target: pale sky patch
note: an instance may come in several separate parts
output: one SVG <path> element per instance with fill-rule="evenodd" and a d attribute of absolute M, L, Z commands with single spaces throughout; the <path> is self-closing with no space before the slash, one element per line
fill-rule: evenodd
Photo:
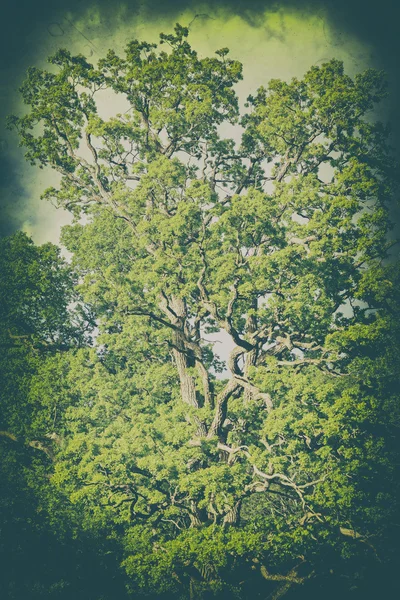
<path fill-rule="evenodd" d="M 242 107 L 249 93 L 254 93 L 260 85 L 266 85 L 271 78 L 289 79 L 295 76 L 301 78 L 311 65 L 320 64 L 334 58 L 343 60 L 347 74 L 352 75 L 370 66 L 371 49 L 354 38 L 332 29 L 323 10 L 315 14 L 304 14 L 286 9 L 265 12 L 250 23 L 224 9 L 188 10 L 177 16 L 166 17 L 148 16 L 144 9 L 133 16 L 120 4 L 116 8 L 112 23 L 105 22 L 98 8 L 88 9 L 83 17 L 78 18 L 72 13 L 67 11 L 55 22 L 40 25 L 42 30 L 40 58 L 35 61 L 37 67 L 48 68 L 46 58 L 62 46 L 74 53 L 82 53 L 95 63 L 110 47 L 121 53 L 128 42 L 136 38 L 152 42 L 158 42 L 160 32 L 170 33 L 176 21 L 190 28 L 189 41 L 201 56 L 213 55 L 216 50 L 225 47 L 230 48 L 230 57 L 242 61 L 244 79 L 236 87 Z M 57 183 L 58 177 L 48 169 L 32 167 L 24 162 L 22 149 L 16 148 L 15 134 L 9 143 L 8 151 L 19 166 L 18 173 L 20 186 L 28 198 L 20 216 L 24 223 L 23 228 L 32 235 L 35 242 L 40 243 L 47 241 L 58 242 L 61 226 L 71 221 L 70 215 L 39 199 L 44 189 Z M 109 117 L 121 111 L 124 105 L 116 102 L 115 94 L 103 95 L 100 105 L 102 116 Z M 23 111 L 23 104 L 16 94 L 15 113 Z M 30 57 L 26 56 L 26 68 L 32 64 Z M 232 131 L 227 129 L 225 134 L 237 138 Z"/>

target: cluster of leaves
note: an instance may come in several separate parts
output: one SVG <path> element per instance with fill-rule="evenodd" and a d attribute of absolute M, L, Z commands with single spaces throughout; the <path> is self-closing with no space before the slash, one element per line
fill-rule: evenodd
<path fill-rule="evenodd" d="M 95 535 L 83 532 L 79 513 L 73 510 L 67 497 L 50 484 L 53 468 L 54 432 L 66 407 L 63 403 L 64 376 L 67 371 L 65 357 L 90 342 L 90 313 L 80 300 L 74 289 L 75 280 L 71 268 L 60 258 L 60 249 L 50 243 L 37 247 L 27 235 L 19 232 L 0 241 L 0 338 L 1 342 L 0 365 L 0 481 L 0 516 L 1 528 L 0 557 L 2 568 L 0 596 L 12 600 L 51 598 L 65 600 L 72 598 L 124 598 L 123 578 L 115 579 L 118 563 L 112 543 L 107 540 L 107 532 L 97 531 Z M 54 396 L 47 404 L 41 392 L 41 372 L 53 378 Z"/>
<path fill-rule="evenodd" d="M 79 301 L 74 286 L 76 281 L 71 270 L 61 257 L 59 248 L 52 244 L 47 244 L 37 247 L 26 234 L 19 232 L 0 241 L 0 344 L 1 348 L 0 361 L 0 369 L 2 377 L 1 398 L 2 414 L 0 424 L 0 429 L 12 431 L 15 436 L 29 436 L 29 430 L 33 417 L 33 407 L 29 405 L 27 398 L 30 380 L 48 355 L 85 345 L 90 342 L 90 329 L 94 323 L 88 307 Z"/>
<path fill-rule="evenodd" d="M 249 112 L 240 119 L 234 85 L 241 77 L 241 65 L 222 48 L 214 58 L 199 58 L 187 41 L 188 30 L 178 25 L 174 34 L 160 36 L 170 52 L 134 40 L 122 59 L 112 51 L 94 67 L 83 57 L 60 51 L 50 60 L 58 72 L 31 69 L 21 92 L 30 112 L 9 121 L 18 131 L 30 162 L 51 166 L 62 174 L 60 187 L 47 190 L 43 195 L 74 212 L 75 224 L 64 228 L 62 242 L 73 255 L 72 268 L 79 279 L 78 289 L 96 321 L 98 333 L 94 347 L 66 340 L 72 350 L 62 353 L 61 345 L 35 368 L 23 393 L 34 413 L 31 421 L 52 444 L 52 485 L 70 499 L 85 531 L 104 534 L 117 543 L 132 594 L 155 598 L 264 597 L 267 592 L 276 598 L 301 586 L 319 597 L 321 585 L 334 581 L 336 594 L 356 587 L 372 564 L 381 575 L 394 565 L 398 452 L 394 438 L 398 425 L 399 271 L 389 259 L 389 206 L 394 194 L 397 169 L 387 142 L 387 128 L 371 121 L 369 112 L 386 95 L 383 74 L 369 70 L 351 79 L 337 60 L 310 69 L 302 80 L 273 81 L 248 99 Z M 62 340 L 70 296 L 63 290 L 65 301 L 53 296 L 60 308 L 50 334 L 38 309 L 34 329 L 43 345 Z M 125 100 L 128 110 L 105 121 L 96 99 L 106 89 Z M 231 344 L 225 371 L 207 333 L 223 331 Z M 220 124 L 241 122 L 243 133 L 240 144 L 220 136 Z M 38 307 L 54 284 L 44 278 Z"/>

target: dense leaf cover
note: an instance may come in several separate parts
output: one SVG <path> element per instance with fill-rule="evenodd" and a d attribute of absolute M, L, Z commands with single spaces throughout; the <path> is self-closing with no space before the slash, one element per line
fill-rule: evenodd
<path fill-rule="evenodd" d="M 51 516 L 60 502 L 86 535 L 102 535 L 119 558 L 134 597 L 167 598 L 260 598 L 319 593 L 364 594 L 367 571 L 375 574 L 376 589 L 382 589 L 395 567 L 399 454 L 395 438 L 399 425 L 399 269 L 391 249 L 389 206 L 396 192 L 397 168 L 388 145 L 388 128 L 371 120 L 373 108 L 387 94 L 382 73 L 370 69 L 350 79 L 337 59 L 309 70 L 302 80 L 273 80 L 249 98 L 242 117 L 234 86 L 242 77 L 241 63 L 228 58 L 228 49 L 219 50 L 214 58 L 200 58 L 187 42 L 188 30 L 178 25 L 173 35 L 160 35 L 169 50 L 137 41 L 130 42 L 122 59 L 112 51 L 95 66 L 63 49 L 50 59 L 51 71 L 31 68 L 21 91 L 28 110 L 24 116 L 10 118 L 31 163 L 51 167 L 60 173 L 60 186 L 46 190 L 43 197 L 73 212 L 75 223 L 63 228 L 62 243 L 73 254 L 72 265 L 59 272 L 40 265 L 39 290 L 16 277 L 24 295 L 10 296 L 12 320 L 20 308 L 42 348 L 29 380 L 16 393 L 30 418 L 11 408 L 8 429 L 15 436 L 23 426 L 31 443 L 40 436 L 52 442 L 46 448 L 55 500 L 46 509 Z M 71 270 L 75 276 L 85 319 L 68 334 L 70 301 L 64 279 Z M 106 91 L 128 110 L 106 120 L 102 115 L 102 96 Z M 231 341 L 226 366 L 209 336 L 221 331 Z M 24 241 L 24 251 L 53 257 L 54 247 L 35 248 Z M 95 343 L 86 343 L 84 330 L 96 321 Z M 242 137 L 239 142 L 223 136 L 233 125 Z M 62 344 L 46 353 L 48 341 Z"/>

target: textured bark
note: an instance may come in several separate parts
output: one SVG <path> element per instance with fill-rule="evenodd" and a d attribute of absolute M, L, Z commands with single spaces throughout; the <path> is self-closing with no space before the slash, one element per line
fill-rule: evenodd
<path fill-rule="evenodd" d="M 197 437 L 202 438 L 206 437 L 208 432 L 206 423 L 198 418 L 196 416 L 195 418 L 195 422 L 197 426 L 196 435 Z"/>
<path fill-rule="evenodd" d="M 244 374 L 247 379 L 248 377 L 250 368 L 256 365 L 257 360 L 258 356 L 258 351 L 256 347 L 254 349 L 246 353 L 245 357 Z M 255 315 L 251 315 L 247 317 L 246 326 L 246 333 L 251 334 L 255 333 L 257 330 L 257 319 Z M 253 394 L 251 389 L 247 387 L 244 391 L 244 401 L 245 403 L 249 402 L 252 398 Z M 252 303 L 252 309 L 257 310 L 258 303 L 256 297 Z"/>
<path fill-rule="evenodd" d="M 255 386 L 243 377 L 244 378 L 238 377 L 236 379 L 238 383 L 245 391 L 247 390 L 250 398 L 256 399 L 260 398 L 264 401 L 267 411 L 271 411 L 273 407 L 271 396 L 267 393 L 261 392 L 258 387 Z"/>
<path fill-rule="evenodd" d="M 224 518 L 223 523 L 224 526 L 228 526 L 232 525 L 235 526 L 239 524 L 240 516 L 240 512 L 241 508 L 242 500 L 238 500 L 233 508 L 226 514 Z"/>
<path fill-rule="evenodd" d="M 219 436 L 221 434 L 222 426 L 225 420 L 227 412 L 227 404 L 230 397 L 234 393 L 241 387 L 235 379 L 231 379 L 227 385 L 218 396 L 216 404 L 214 418 L 209 430 L 208 437 L 212 437 L 215 435 Z"/>
<path fill-rule="evenodd" d="M 185 343 L 184 325 L 187 316 L 185 303 L 180 297 L 172 297 L 170 304 L 171 313 L 176 325 L 182 328 L 182 331 L 177 330 L 173 332 L 173 354 L 180 381 L 180 386 L 182 401 L 187 404 L 199 408 L 199 404 L 196 392 L 195 378 L 187 370 L 195 366 L 195 360 L 192 351 L 188 350 Z"/>
<path fill-rule="evenodd" d="M 243 374 L 240 368 L 239 367 L 238 362 L 240 358 L 245 352 L 245 350 L 240 346 L 235 346 L 233 350 L 231 352 L 228 358 L 228 367 L 232 374 L 242 376 Z"/>
<path fill-rule="evenodd" d="M 173 351 L 174 358 L 180 381 L 180 388 L 182 400 L 185 403 L 195 407 L 199 406 L 196 393 L 195 378 L 187 371 L 190 367 L 194 366 L 187 353 L 184 343 L 182 334 L 178 332 L 174 332 L 173 339 L 174 346 Z"/>
<path fill-rule="evenodd" d="M 201 379 L 203 388 L 204 404 L 207 406 L 213 407 L 214 405 L 213 391 L 212 386 L 210 380 L 209 374 L 202 361 L 196 358 L 196 366 Z"/>
<path fill-rule="evenodd" d="M 202 525 L 208 520 L 207 513 L 205 510 L 200 510 L 192 500 L 189 514 L 190 522 L 190 527 L 198 527 Z"/>

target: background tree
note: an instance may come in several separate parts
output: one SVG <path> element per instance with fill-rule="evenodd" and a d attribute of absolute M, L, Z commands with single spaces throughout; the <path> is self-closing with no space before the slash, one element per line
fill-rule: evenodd
<path fill-rule="evenodd" d="M 395 521 L 396 448 L 391 433 L 397 425 L 398 381 L 392 358 L 397 349 L 396 268 L 382 264 L 390 247 L 388 210 L 396 167 L 387 144 L 388 128 L 369 119 L 373 107 L 386 95 L 383 75 L 370 69 L 351 80 L 337 60 L 310 69 L 302 80 L 272 81 L 248 99 L 249 112 L 241 118 L 233 86 L 241 77 L 241 64 L 228 58 L 228 49 L 219 50 L 214 58 L 199 58 L 187 41 L 188 30 L 178 25 L 173 35 L 160 35 L 169 52 L 147 43 L 131 41 L 122 59 L 112 51 L 96 66 L 61 49 L 50 61 L 56 70 L 30 69 L 22 93 L 30 112 L 9 122 L 18 130 L 29 162 L 56 169 L 61 174 L 60 187 L 45 190 L 44 197 L 74 212 L 75 224 L 64 228 L 62 242 L 73 254 L 73 264 L 81 279 L 79 290 L 96 315 L 99 331 L 96 348 L 80 350 L 70 359 L 64 389 L 66 409 L 56 434 L 63 440 L 58 450 L 53 479 L 81 507 L 85 528 L 110 527 L 125 549 L 124 564 L 136 593 L 204 596 L 210 592 L 264 597 L 267 588 L 275 597 L 326 574 L 361 571 L 377 560 L 391 565 L 387 531 Z M 96 102 L 108 88 L 128 110 L 105 121 Z M 225 371 L 206 334 L 225 330 L 232 347 Z M 222 123 L 241 124 L 241 143 L 222 137 Z M 55 398 L 54 377 L 40 378 L 40 398 Z"/>
<path fill-rule="evenodd" d="M 64 410 L 63 397 L 70 402 L 63 377 L 68 370 L 68 355 L 90 341 L 90 312 L 81 302 L 74 288 L 74 277 L 71 269 L 61 257 L 59 248 L 51 244 L 35 246 L 30 238 L 21 231 L 0 241 L 0 405 L 0 521 L 1 525 L 0 558 L 2 570 L 0 581 L 0 597 L 12 600 L 51 598 L 67 600 L 71 598 L 124 598 L 124 586 L 121 576 L 115 584 L 116 561 L 109 541 L 105 550 L 103 532 L 98 531 L 96 536 L 82 531 L 78 511 L 74 510 L 65 495 L 55 490 L 49 482 L 53 469 L 53 443 L 60 440 L 55 431 L 60 429 Z M 41 382 L 53 377 L 53 397 L 43 397 Z"/>
<path fill-rule="evenodd" d="M 7 433 L 14 437 L 29 440 L 34 430 L 35 406 L 29 404 L 29 387 L 31 379 L 48 357 L 60 351 L 65 351 L 87 344 L 90 340 L 91 317 L 90 312 L 81 302 L 74 288 L 75 280 L 71 269 L 60 256 L 60 249 L 51 243 L 37 247 L 25 233 L 19 232 L 13 235 L 0 240 L 0 340 L 1 404 L 2 410 L 0 424 L 3 437 L 7 437 Z M 49 420 L 56 420 L 58 415 L 52 415 Z"/>

